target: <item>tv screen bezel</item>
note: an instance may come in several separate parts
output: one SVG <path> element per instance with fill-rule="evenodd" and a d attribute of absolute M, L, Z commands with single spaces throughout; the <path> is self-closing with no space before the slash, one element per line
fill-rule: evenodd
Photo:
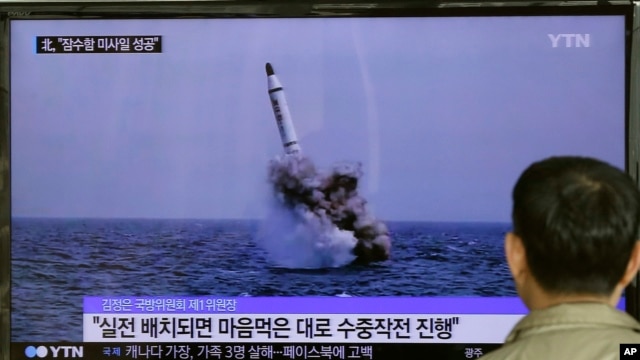
<path fill-rule="evenodd" d="M 508 16 L 624 15 L 626 32 L 625 51 L 625 170 L 638 182 L 640 178 L 640 76 L 640 40 L 638 32 L 640 12 L 640 5 L 631 1 L 553 1 L 533 2 L 513 1 L 491 2 L 474 2 L 443 1 L 435 2 L 407 1 L 352 1 L 346 4 L 320 1 L 199 1 L 195 0 L 179 1 L 119 1 L 115 0 L 93 1 L 4 1 L 0 2 L 0 117 L 0 360 L 11 359 L 11 216 L 10 61 L 10 21 L 22 19 L 32 19 L 165 18 L 264 18 L 365 17 L 447 17 Z M 635 318 L 640 320 L 640 294 L 637 277 L 625 291 L 625 310 Z"/>

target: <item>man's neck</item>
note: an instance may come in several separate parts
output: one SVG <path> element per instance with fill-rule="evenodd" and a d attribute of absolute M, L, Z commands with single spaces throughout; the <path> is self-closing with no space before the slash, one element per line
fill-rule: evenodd
<path fill-rule="evenodd" d="M 551 294 L 543 293 L 531 300 L 528 305 L 531 311 L 532 310 L 542 309 L 557 305 L 569 303 L 583 303 L 585 302 L 606 304 L 615 307 L 619 300 L 619 296 L 617 297 L 613 296 L 609 297 L 601 295 L 587 294 Z"/>

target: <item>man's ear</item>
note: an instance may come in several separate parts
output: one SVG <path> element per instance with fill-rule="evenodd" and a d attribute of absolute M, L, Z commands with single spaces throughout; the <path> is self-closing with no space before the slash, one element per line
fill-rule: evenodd
<path fill-rule="evenodd" d="M 623 276 L 619 283 L 623 288 L 627 286 L 633 279 L 637 274 L 640 267 L 640 241 L 636 241 L 632 250 L 630 258 L 628 262 L 627 267 Z"/>
<path fill-rule="evenodd" d="M 523 275 L 526 273 L 528 265 L 527 265 L 525 249 L 521 238 L 512 232 L 508 232 L 505 237 L 505 253 L 508 265 L 514 279 L 517 283 L 521 280 Z"/>

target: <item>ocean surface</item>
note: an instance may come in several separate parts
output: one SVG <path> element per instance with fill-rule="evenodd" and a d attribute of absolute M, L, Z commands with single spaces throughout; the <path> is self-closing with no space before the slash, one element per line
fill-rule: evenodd
<path fill-rule="evenodd" d="M 503 238 L 510 225 L 505 223 L 467 223 L 387 222 L 392 238 L 391 259 L 379 263 L 319 269 L 285 268 L 271 261 L 267 250 L 256 240 L 261 222 L 244 220 L 63 219 L 40 219 L 14 218 L 12 222 L 12 324 L 11 341 L 82 341 L 82 305 L 84 296 L 165 296 L 169 295 L 270 296 L 482 296 L 517 296 L 503 254 Z"/>

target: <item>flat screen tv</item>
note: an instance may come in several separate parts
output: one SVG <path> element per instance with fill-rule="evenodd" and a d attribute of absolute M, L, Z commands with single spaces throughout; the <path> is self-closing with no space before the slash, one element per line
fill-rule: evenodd
<path fill-rule="evenodd" d="M 512 327 L 527 311 L 516 295 L 503 254 L 503 237 L 510 229 L 510 190 L 522 170 L 532 162 L 553 155 L 585 155 L 603 159 L 638 177 L 638 121 L 632 74 L 633 10 L 632 2 L 520 3 L 321 2 L 130 1 L 70 2 L 13 1 L 0 3 L 0 180 L 1 307 L 0 350 L 2 360 L 70 358 L 101 359 L 315 359 L 473 359 L 498 347 Z M 637 318 L 637 294 L 634 282 L 619 305 Z"/>

